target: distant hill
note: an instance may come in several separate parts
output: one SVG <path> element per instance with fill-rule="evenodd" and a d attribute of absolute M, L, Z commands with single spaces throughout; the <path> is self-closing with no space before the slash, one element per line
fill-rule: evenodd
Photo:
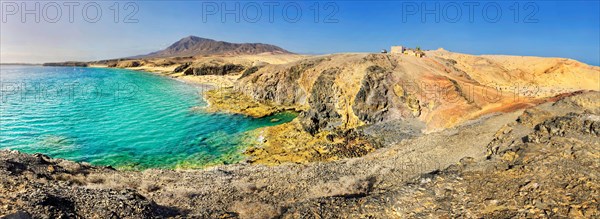
<path fill-rule="evenodd" d="M 226 55 L 236 55 L 259 54 L 263 53 L 278 54 L 291 54 L 291 52 L 274 45 L 258 43 L 233 43 L 203 38 L 195 36 L 188 36 L 174 43 L 165 49 L 145 55 L 136 56 L 130 58 L 154 58 L 177 57 L 187 56 L 206 55 L 215 55 L 219 54 Z"/>

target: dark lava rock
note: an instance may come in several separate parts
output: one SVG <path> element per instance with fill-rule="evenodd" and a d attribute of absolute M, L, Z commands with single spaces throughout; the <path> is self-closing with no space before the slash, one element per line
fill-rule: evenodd
<path fill-rule="evenodd" d="M 108 168 L 95 167 L 85 164 L 81 164 L 59 159 L 53 159 L 47 156 L 39 154 L 29 155 L 13 151 L 0 151 L 0 207 L 4 204 L 9 204 L 9 209 L 0 210 L 0 218 L 156 218 L 160 216 L 173 216 L 178 214 L 178 210 L 160 206 L 131 189 L 92 189 L 78 185 L 82 183 L 77 180 L 91 172 L 101 173 L 110 173 L 116 171 Z"/>
<path fill-rule="evenodd" d="M 188 62 L 189 63 L 185 63 L 180 65 L 174 69 L 175 74 L 176 73 L 179 73 L 184 71 L 192 64 Z"/>
<path fill-rule="evenodd" d="M 330 69 L 321 73 L 314 85 L 312 90 L 308 102 L 310 106 L 309 110 L 300 114 L 301 122 L 302 125 L 305 130 L 313 135 L 321 130 L 331 130 L 342 124 L 340 115 L 336 112 L 335 107 L 339 96 L 336 91 L 336 90 L 334 81 L 339 69 Z"/>
<path fill-rule="evenodd" d="M 226 75 L 228 74 L 242 72 L 240 71 L 244 70 L 244 66 L 242 65 L 230 64 L 226 64 L 222 65 L 203 65 L 199 67 L 191 67 L 185 70 L 184 73 L 186 75 L 194 75 L 198 76 L 203 75 Z"/>
<path fill-rule="evenodd" d="M 252 67 L 251 67 L 245 70 L 240 78 L 243 78 L 255 73 L 256 72 L 262 67 L 254 66 Z"/>
<path fill-rule="evenodd" d="M 392 88 L 392 84 L 388 83 L 389 81 L 390 72 L 378 66 L 372 66 L 367 69 L 367 73 L 362 81 L 361 87 L 356 96 L 354 104 L 352 107 L 356 115 L 363 121 L 369 123 L 373 123 L 382 121 L 385 119 L 391 105 L 392 104 L 393 92 L 390 92 Z"/>
<path fill-rule="evenodd" d="M 84 62 L 61 62 L 59 63 L 44 63 L 43 66 L 61 67 L 88 67 L 88 63 Z"/>

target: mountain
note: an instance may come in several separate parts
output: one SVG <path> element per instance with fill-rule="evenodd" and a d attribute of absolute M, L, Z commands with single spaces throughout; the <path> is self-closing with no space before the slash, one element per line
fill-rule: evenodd
<path fill-rule="evenodd" d="M 165 49 L 145 55 L 137 56 L 132 58 L 154 58 L 177 57 L 185 56 L 208 55 L 242 55 L 266 53 L 277 54 L 291 54 L 291 52 L 274 45 L 258 43 L 233 43 L 192 36 L 188 36 L 174 43 Z"/>

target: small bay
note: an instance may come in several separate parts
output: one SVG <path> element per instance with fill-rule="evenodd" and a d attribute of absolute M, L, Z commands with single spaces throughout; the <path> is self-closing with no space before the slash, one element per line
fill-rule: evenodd
<path fill-rule="evenodd" d="M 140 170 L 151 168 L 173 169 L 178 168 L 201 168 L 207 165 L 236 163 L 243 159 L 242 152 L 246 145 L 247 132 L 262 127 L 276 125 L 291 121 L 296 116 L 292 113 L 282 113 L 272 116 L 258 119 L 240 115 L 204 112 L 200 107 L 207 106 L 200 93 L 208 88 L 189 84 L 152 74 L 121 69 L 25 66 L 9 66 L 3 65 L 0 76 L 2 93 L 0 105 L 0 149 L 13 149 L 28 153 L 43 153 L 53 157 L 85 162 L 97 165 L 110 165 L 117 168 Z"/>

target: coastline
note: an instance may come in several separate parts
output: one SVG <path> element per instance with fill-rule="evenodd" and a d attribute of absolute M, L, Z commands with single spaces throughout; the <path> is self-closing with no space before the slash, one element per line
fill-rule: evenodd
<path fill-rule="evenodd" d="M 541 66 L 519 66 L 527 61 L 555 64 L 588 75 L 598 74 L 594 69 L 561 60 L 549 59 L 514 57 L 513 63 L 501 58 L 487 58 L 439 50 L 425 52 L 425 58 L 402 54 L 338 54 L 304 58 L 299 60 L 285 56 L 283 60 L 271 63 L 265 61 L 277 57 L 273 56 L 226 57 L 222 56 L 187 57 L 182 59 L 152 59 L 104 61 L 107 65 L 99 67 L 112 67 L 149 73 L 196 85 L 212 85 L 210 89 L 203 90 L 201 94 L 208 105 L 202 109 L 211 112 L 222 112 L 260 118 L 289 110 L 303 113 L 291 123 L 273 127 L 262 128 L 253 134 L 259 143 L 243 152 L 251 157 L 250 162 L 272 165 L 287 163 L 302 163 L 324 161 L 363 156 L 381 147 L 396 144 L 405 139 L 416 135 L 436 133 L 489 114 L 510 112 L 544 103 L 529 93 L 517 93 L 503 92 L 502 87 L 514 80 L 560 88 L 557 92 L 567 91 L 571 88 L 588 88 L 593 81 L 580 85 L 576 76 Z M 547 77 L 551 75 L 566 79 L 565 83 L 526 77 L 518 78 L 502 66 L 509 68 L 522 67 L 531 74 Z M 479 67 L 477 60 L 486 60 L 490 63 L 496 63 L 489 68 Z M 493 81 L 498 77 L 503 78 L 498 86 L 486 86 L 484 82 Z M 444 88 L 430 94 L 424 89 L 434 85 Z M 413 81 L 419 81 L 424 84 L 414 87 Z M 490 89 L 495 92 L 493 100 L 488 93 Z"/>
<path fill-rule="evenodd" d="M 274 166 L 289 163 L 304 164 L 312 162 L 325 162 L 354 157 L 360 157 L 376 150 L 379 146 L 363 136 L 350 136 L 345 133 L 322 132 L 317 136 L 313 136 L 303 130 L 297 118 L 289 122 L 275 126 L 262 127 L 245 133 L 245 139 L 240 147 L 240 155 L 245 157 L 239 161 L 251 164 Z M 271 103 L 262 103 L 236 91 L 233 88 L 235 81 L 243 74 L 219 76 L 214 75 L 198 76 L 186 76 L 180 73 L 164 73 L 162 69 L 144 68 L 124 68 L 129 70 L 133 70 L 157 75 L 197 86 L 209 86 L 207 90 L 202 89 L 201 94 L 207 105 L 201 108 L 208 112 L 238 114 L 255 118 L 262 118 L 289 111 L 297 113 L 302 110 L 295 107 L 281 107 Z M 330 144 L 327 136 L 335 136 L 334 144 Z M 338 148 L 344 143 L 349 145 Z M 213 166 L 209 165 L 202 168 Z M 344 139 L 350 137 L 350 140 Z"/>
<path fill-rule="evenodd" d="M 239 78 L 241 74 L 226 76 L 184 76 L 180 74 L 168 74 L 158 70 L 153 71 L 151 68 L 142 69 L 138 68 L 115 68 L 104 65 L 91 65 L 83 68 L 112 68 L 116 70 L 121 69 L 130 71 L 134 71 L 140 74 L 150 74 L 180 83 L 184 83 L 194 87 L 198 88 L 198 93 L 207 104 L 198 105 L 191 110 L 196 110 L 196 109 L 211 113 L 216 113 L 237 114 L 257 119 L 271 116 L 288 111 L 296 111 L 288 108 L 280 108 L 256 102 L 245 96 L 232 90 L 233 84 L 233 79 Z M 165 169 L 180 170 L 192 170 L 203 169 L 215 166 L 232 164 L 230 160 L 237 160 L 233 163 L 243 163 L 251 159 L 248 155 L 247 150 L 258 145 L 257 142 L 261 141 L 259 135 L 255 135 L 255 130 L 249 130 L 242 134 L 243 136 L 236 148 L 237 152 L 229 154 L 224 154 L 224 157 L 206 165 L 198 166 L 190 162 L 183 162 L 174 168 L 168 167 Z M 143 171 L 139 169 L 122 166 L 124 167 L 115 167 L 120 170 Z M 232 87 L 217 87 L 218 82 L 223 82 L 220 84 L 227 84 Z M 278 121 L 281 119 L 274 119 Z M 236 157 L 232 159 L 229 158 Z"/>
<path fill-rule="evenodd" d="M 600 127 L 597 92 L 569 96 L 554 103 L 546 103 L 531 109 L 489 116 L 478 122 L 406 140 L 398 144 L 378 150 L 361 157 L 333 161 L 271 166 L 245 164 L 220 165 L 199 170 L 170 170 L 122 171 L 52 158 L 41 154 L 24 154 L 16 151 L 0 150 L 0 194 L 11 194 L 0 197 L 0 211 L 7 214 L 23 212 L 37 217 L 50 215 L 54 217 L 73 215 L 92 217 L 99 215 L 116 215 L 123 218 L 152 218 L 175 217 L 210 218 L 296 218 L 298 214 L 311 215 L 317 211 L 325 217 L 346 217 L 350 218 L 371 217 L 382 218 L 430 216 L 437 217 L 460 217 L 466 215 L 501 217 L 508 216 L 533 217 L 544 212 L 552 212 L 554 216 L 590 217 L 599 216 L 597 198 L 600 192 L 597 182 L 598 176 L 591 173 L 599 168 L 597 156 Z M 489 194 L 500 194 L 490 202 Z M 581 124 L 588 124 L 591 129 L 581 129 Z M 544 200 L 535 205 L 530 200 Z M 536 128 L 541 124 L 546 128 Z"/>
<path fill-rule="evenodd" d="M 254 130 L 246 131 L 236 156 L 242 156 L 237 163 L 262 164 L 272 166 L 287 163 L 305 163 L 319 161 L 330 161 L 337 160 L 342 157 L 336 156 L 321 146 L 316 146 L 317 142 L 323 144 L 326 140 L 327 133 L 323 133 L 315 140 L 310 140 L 314 137 L 300 129 L 298 121 L 296 119 L 280 125 L 263 127 Z M 297 115 L 300 109 L 287 107 L 278 107 L 268 103 L 260 103 L 245 95 L 233 90 L 234 82 L 243 74 L 219 76 L 212 75 L 200 76 L 186 76 L 180 73 L 165 73 L 162 69 L 144 68 L 117 68 L 137 71 L 143 73 L 152 74 L 195 86 L 201 89 L 200 94 L 207 105 L 200 108 L 205 111 L 211 113 L 223 113 L 238 114 L 255 118 L 261 118 L 275 115 L 279 113 L 293 112 Z M 176 167 L 175 170 L 192 170 L 209 168 L 221 164 L 215 163 L 200 167 L 182 165 L 183 168 Z M 296 136 L 293 140 L 289 140 L 289 133 Z M 111 68 L 107 66 L 89 66 L 100 68 Z M 286 132 L 279 131 L 280 128 L 288 131 Z M 309 140 L 312 144 L 304 144 Z M 372 152 L 373 148 L 366 151 Z M 286 147 L 280 147 L 285 143 Z"/>

